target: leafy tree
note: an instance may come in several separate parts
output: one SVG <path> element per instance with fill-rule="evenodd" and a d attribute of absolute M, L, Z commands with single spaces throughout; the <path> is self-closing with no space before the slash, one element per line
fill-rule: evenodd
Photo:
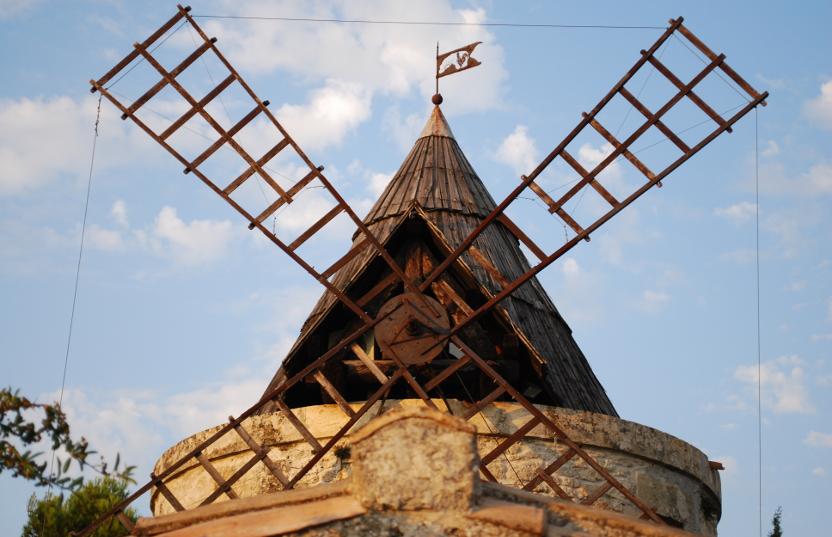
<path fill-rule="evenodd" d="M 38 486 L 54 486 L 66 490 L 76 490 L 83 485 L 83 476 L 71 477 L 67 475 L 73 460 L 77 463 L 80 471 L 90 470 L 104 476 L 111 475 L 124 482 L 132 482 L 131 476 L 134 466 L 128 466 L 121 469 L 118 455 L 111 470 L 101 456 L 97 462 L 91 462 L 96 452 L 89 447 L 87 440 L 82 437 L 77 440 L 72 438 L 66 416 L 58 404 L 35 403 L 10 388 L 0 389 L 0 473 L 11 472 L 12 476 L 31 480 Z M 56 458 L 55 471 L 47 470 L 48 462 L 42 459 L 42 452 L 31 452 L 33 448 L 43 441 L 50 443 L 53 451 L 60 450 L 66 454 L 66 459 Z"/>
<path fill-rule="evenodd" d="M 127 497 L 127 484 L 126 480 L 104 477 L 89 481 L 78 488 L 66 499 L 63 493 L 39 499 L 34 495 L 30 498 L 28 520 L 22 531 L 22 537 L 65 537 L 74 532 L 79 532 L 91 524 L 107 511 Z M 97 528 L 89 537 L 121 537 L 130 534 L 119 521 L 113 518 Z M 124 514 L 134 522 L 138 519 L 135 511 L 128 508 Z"/>
<path fill-rule="evenodd" d="M 768 535 L 771 537 L 782 537 L 781 519 L 782 515 L 782 507 L 778 507 L 774 513 L 772 521 L 772 528 Z"/>

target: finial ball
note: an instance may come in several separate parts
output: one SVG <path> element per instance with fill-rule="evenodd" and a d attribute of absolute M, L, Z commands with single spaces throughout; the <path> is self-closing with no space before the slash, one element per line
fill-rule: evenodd
<path fill-rule="evenodd" d="M 433 95 L 431 100 L 434 105 L 440 105 L 443 101 L 443 97 L 438 93 L 437 93 Z"/>

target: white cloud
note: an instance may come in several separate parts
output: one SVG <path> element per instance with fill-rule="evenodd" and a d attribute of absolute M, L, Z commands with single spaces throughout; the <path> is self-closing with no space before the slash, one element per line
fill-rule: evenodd
<path fill-rule="evenodd" d="M 348 133 L 370 117 L 371 93 L 357 83 L 349 83 L 329 78 L 324 87 L 313 91 L 307 104 L 301 105 L 284 104 L 276 113 L 277 118 L 283 123 L 287 130 L 305 150 L 319 150 L 329 146 L 340 144 Z"/>
<path fill-rule="evenodd" d="M 187 222 L 180 219 L 175 208 L 168 206 L 164 206 L 158 215 L 155 221 L 149 238 L 151 247 L 159 254 L 169 257 L 178 264 L 186 266 L 199 265 L 216 259 L 223 255 L 227 250 L 233 235 L 231 222 L 227 220 L 218 221 L 208 220 L 194 220 Z M 139 235 L 144 238 L 145 234 Z"/>
<path fill-rule="evenodd" d="M 570 257 L 565 259 L 562 266 L 562 270 L 565 276 L 569 277 L 573 277 L 577 276 L 581 273 L 581 269 L 577 261 L 573 258 Z"/>
<path fill-rule="evenodd" d="M 806 183 L 805 185 L 809 192 L 814 193 L 827 194 L 832 193 L 832 165 L 825 163 L 819 163 L 811 167 L 808 172 L 804 174 L 803 179 Z"/>
<path fill-rule="evenodd" d="M 761 152 L 761 156 L 768 158 L 778 155 L 780 151 L 779 145 L 773 140 L 768 140 L 765 145 Z"/>
<path fill-rule="evenodd" d="M 86 240 L 90 247 L 100 250 L 112 252 L 120 250 L 125 246 L 120 231 L 106 229 L 94 224 L 87 228 L 86 233 Z"/>
<path fill-rule="evenodd" d="M 799 413 L 807 414 L 815 411 L 814 407 L 809 400 L 809 391 L 806 385 L 805 372 L 803 368 L 803 362 L 799 357 L 792 355 L 761 363 L 759 377 L 757 364 L 736 367 L 734 374 L 735 379 L 754 388 L 754 394 L 759 378 L 761 382 L 763 397 L 763 404 L 778 414 Z"/>
<path fill-rule="evenodd" d="M 717 216 L 728 219 L 735 223 L 741 223 L 746 221 L 753 217 L 756 213 L 757 205 L 754 203 L 744 201 L 722 208 L 715 208 L 713 213 Z"/>
<path fill-rule="evenodd" d="M 457 111 L 491 109 L 501 98 L 506 72 L 503 66 L 503 52 L 495 37 L 482 26 L 444 27 L 341 24 L 276 24 L 254 20 L 206 21 L 206 32 L 219 37 L 219 45 L 242 73 L 267 73 L 284 70 L 308 80 L 335 79 L 360 84 L 370 92 L 403 95 L 417 89 L 427 99 L 433 92 L 434 56 L 424 43 L 439 43 L 450 48 L 474 41 L 484 41 L 477 49 L 477 57 L 484 65 L 457 77 L 444 78 L 441 92 L 456 104 Z M 269 2 L 261 1 L 239 2 L 227 0 L 220 5 L 223 12 L 238 15 L 260 15 L 276 13 L 286 16 L 356 19 L 401 19 L 404 12 L 409 20 L 443 20 L 476 23 L 487 19 L 484 9 L 455 9 L 449 0 L 428 0 L 417 2 L 347 2 L 306 4 L 288 1 Z M 183 39 L 183 45 L 193 46 Z"/>
<path fill-rule="evenodd" d="M 820 88 L 820 94 L 816 97 L 806 102 L 804 106 L 804 112 L 808 118 L 823 128 L 832 129 L 832 80 L 822 84 Z"/>
<path fill-rule="evenodd" d="M 816 467 L 812 469 L 811 473 L 813 476 L 820 477 L 824 477 L 826 476 L 826 472 L 825 468 L 821 467 Z"/>
<path fill-rule="evenodd" d="M 97 101 L 92 97 L 79 101 L 63 96 L 48 99 L 40 98 L 0 99 L 0 196 L 16 195 L 34 190 L 62 178 L 67 178 L 80 184 L 87 176 Z M 114 107 L 102 104 L 100 132 L 96 171 L 137 161 L 147 162 L 147 150 L 153 142 L 137 129 L 130 129 L 126 123 L 120 120 Z"/>
<path fill-rule="evenodd" d="M 401 112 L 396 105 L 387 109 L 383 117 L 382 124 L 382 128 L 391 135 L 398 146 L 403 150 L 410 150 L 413 146 L 425 123 L 428 116 L 426 113 L 413 113 L 403 117 Z"/>
<path fill-rule="evenodd" d="M 648 313 L 657 313 L 664 309 L 672 297 L 668 293 L 661 291 L 645 290 L 642 295 L 638 303 L 638 308 Z"/>
<path fill-rule="evenodd" d="M 124 201 L 118 198 L 112 205 L 110 213 L 112 217 L 119 226 L 124 227 L 128 227 L 129 225 L 127 214 L 127 209 L 126 205 Z"/>
<path fill-rule="evenodd" d="M 832 434 L 828 433 L 824 433 L 815 431 L 810 431 L 804 439 L 804 443 L 812 447 L 832 448 Z"/>
<path fill-rule="evenodd" d="M 495 157 L 498 161 L 508 165 L 518 174 L 530 173 L 538 162 L 537 157 L 537 149 L 534 139 L 530 137 L 526 126 L 522 125 L 517 125 L 513 132 L 506 137 L 501 143 L 497 150 Z"/>
<path fill-rule="evenodd" d="M 381 195 L 389 183 L 393 175 L 382 173 L 372 173 L 369 178 L 369 190 L 377 197 Z"/>
<path fill-rule="evenodd" d="M 827 341 L 832 341 L 832 333 L 823 333 L 819 334 L 814 334 L 810 337 L 812 342 Z"/>

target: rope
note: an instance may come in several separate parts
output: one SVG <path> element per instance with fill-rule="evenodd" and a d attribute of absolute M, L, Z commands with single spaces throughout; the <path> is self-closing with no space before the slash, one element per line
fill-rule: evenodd
<path fill-rule="evenodd" d="M 759 536 L 762 537 L 763 533 L 762 527 L 763 521 L 762 500 L 763 489 L 762 480 L 762 405 L 761 396 L 762 392 L 761 373 L 761 340 L 760 272 L 759 193 L 759 143 L 758 110 L 754 107 L 755 127 L 755 207 L 756 285 L 756 328 L 757 350 L 757 392 L 758 397 L 757 414 L 757 423 L 758 433 L 757 438 L 758 446 L 758 516 Z"/>
<path fill-rule="evenodd" d="M 666 30 L 664 26 L 610 25 L 556 24 L 552 23 L 523 23 L 501 22 L 479 22 L 433 21 L 384 20 L 366 19 L 315 18 L 305 17 L 255 16 L 231 15 L 219 15 L 204 14 L 191 16 L 194 18 L 244 20 L 326 23 L 351 24 L 392 25 L 417 26 L 449 26 L 453 27 L 472 26 L 495 27 L 536 28 L 561 29 L 635 29 Z"/>
<path fill-rule="evenodd" d="M 65 389 L 74 323 L 77 301 L 81 266 L 85 241 L 85 236 L 89 205 L 97 141 L 99 134 L 101 104 L 103 95 L 99 94 L 96 115 L 87 184 L 82 222 L 81 235 L 75 275 L 73 294 L 66 345 L 58 407 L 62 406 Z M 53 477 L 56 455 L 56 450 L 52 448 L 49 476 Z M 47 485 L 46 501 L 50 498 L 52 490 L 52 482 Z M 42 523 L 41 534 L 44 534 L 45 514 Z"/>

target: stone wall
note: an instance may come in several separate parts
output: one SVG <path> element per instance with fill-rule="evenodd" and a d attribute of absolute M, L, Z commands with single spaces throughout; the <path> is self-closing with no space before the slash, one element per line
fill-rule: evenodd
<path fill-rule="evenodd" d="M 544 412 L 618 480 L 669 521 L 695 533 L 711 536 L 715 534 L 721 507 L 719 475 L 709 465 L 707 457 L 694 447 L 672 436 L 642 425 L 604 415 L 540 406 Z M 522 440 L 488 465 L 488 469 L 504 485 L 518 486 L 531 480 L 538 468 L 553 461 L 568 448 L 555 440 L 542 426 L 537 426 Z M 281 414 L 250 417 L 243 425 L 259 444 L 269 447 L 270 456 L 286 475 L 294 476 L 313 455 L 312 448 Z M 499 402 L 491 404 L 468 422 L 476 430 L 480 453 L 486 453 L 531 418 L 526 410 L 516 403 Z M 166 485 L 186 508 L 194 507 L 216 488 L 214 480 L 194 460 L 177 471 Z M 351 474 L 350 438 L 348 434 L 316 464 L 296 487 L 305 487 L 339 480 Z M 229 477 L 254 455 L 233 430 L 210 446 L 204 453 L 224 478 Z M 319 405 L 293 410 L 322 445 L 348 420 L 336 405 Z M 577 456 L 555 473 L 555 479 L 562 488 L 574 496 L 583 497 L 603 483 L 602 477 Z M 248 497 L 282 489 L 280 484 L 260 462 L 232 487 L 238 496 Z M 214 432 L 214 427 L 186 439 L 167 450 L 157 462 L 155 472 L 160 473 Z M 622 513 L 636 516 L 641 513 L 618 492 L 612 490 L 594 504 Z M 391 408 L 423 406 L 417 399 L 387 402 L 368 411 L 356 425 L 354 431 Z M 156 516 L 174 510 L 164 498 L 156 492 L 150 501 Z M 455 415 L 463 414 L 464 405 L 450 400 L 450 411 Z M 534 491 L 553 495 L 548 485 L 542 484 Z M 436 400 L 437 407 L 447 408 L 441 400 Z"/>

